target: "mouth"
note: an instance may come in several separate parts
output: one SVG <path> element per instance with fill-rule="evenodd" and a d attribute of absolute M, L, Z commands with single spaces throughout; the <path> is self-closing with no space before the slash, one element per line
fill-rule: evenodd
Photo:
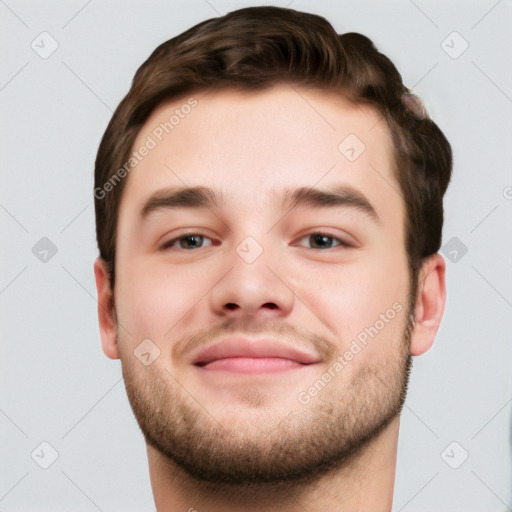
<path fill-rule="evenodd" d="M 315 363 L 302 363 L 289 359 L 278 357 L 227 357 L 214 360 L 208 363 L 195 363 L 196 366 L 202 369 L 210 371 L 225 371 L 239 373 L 272 373 L 286 371 L 304 367 Z"/>
<path fill-rule="evenodd" d="M 193 359 L 194 366 L 203 371 L 213 371 L 252 374 L 259 373 L 270 373 L 294 371 L 313 365 L 320 361 L 318 356 L 310 350 L 305 350 L 294 345 L 287 344 L 279 340 L 264 339 L 252 340 L 245 338 L 233 337 L 224 339 L 200 351 Z"/>

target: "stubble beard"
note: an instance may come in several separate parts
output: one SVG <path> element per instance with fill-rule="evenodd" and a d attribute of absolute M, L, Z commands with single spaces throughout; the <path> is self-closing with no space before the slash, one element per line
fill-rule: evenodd
<path fill-rule="evenodd" d="M 228 429 L 208 412 L 208 404 L 201 404 L 201 397 L 191 397 L 166 369 L 156 366 L 142 367 L 132 354 L 122 357 L 124 382 L 132 409 L 147 442 L 169 462 L 182 470 L 196 483 L 210 489 L 270 489 L 284 491 L 313 484 L 327 474 L 351 465 L 369 443 L 377 437 L 401 411 L 406 398 L 412 363 L 409 347 L 413 324 L 412 303 L 401 330 L 396 328 L 394 339 L 384 361 L 367 359 L 347 381 L 343 370 L 306 406 L 297 403 L 297 409 L 281 411 L 274 408 L 261 415 L 261 422 L 248 421 L 234 429 Z M 122 334 L 118 329 L 119 343 L 123 346 Z M 313 383 L 304 382 L 305 389 Z"/>

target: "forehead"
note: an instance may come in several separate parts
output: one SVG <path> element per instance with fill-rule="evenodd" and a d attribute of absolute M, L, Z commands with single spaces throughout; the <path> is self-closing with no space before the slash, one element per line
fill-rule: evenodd
<path fill-rule="evenodd" d="M 391 139 L 385 122 L 372 107 L 353 104 L 336 92 L 279 85 L 262 91 L 250 92 L 231 89 L 198 92 L 176 98 L 157 107 L 140 130 L 132 149 L 140 154 L 143 147 L 149 147 L 129 172 L 121 203 L 120 214 L 138 210 L 152 193 L 165 187 L 205 186 L 221 190 L 232 205 L 249 212 L 274 200 L 278 205 L 281 192 L 299 187 L 328 187 L 332 185 L 346 184 L 363 192 L 374 204 L 377 211 L 386 211 L 391 204 L 402 215 L 403 206 L 399 186 L 394 176 Z"/>

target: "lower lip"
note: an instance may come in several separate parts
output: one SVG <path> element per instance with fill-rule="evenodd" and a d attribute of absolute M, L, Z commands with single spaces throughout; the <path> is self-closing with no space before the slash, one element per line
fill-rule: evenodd
<path fill-rule="evenodd" d="M 211 371 L 224 371 L 236 373 L 272 373 L 286 371 L 305 367 L 308 364 L 302 364 L 292 360 L 283 358 L 261 358 L 239 357 L 231 357 L 213 361 L 203 366 L 197 366 L 201 369 Z"/>

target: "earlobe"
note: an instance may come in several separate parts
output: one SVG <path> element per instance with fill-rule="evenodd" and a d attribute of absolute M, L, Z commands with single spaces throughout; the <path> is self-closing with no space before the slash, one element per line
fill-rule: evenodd
<path fill-rule="evenodd" d="M 109 275 L 106 263 L 102 258 L 98 257 L 94 263 L 94 270 L 98 299 L 98 314 L 99 326 L 102 348 L 106 356 L 112 359 L 118 359 L 120 358 L 117 340 L 117 336 L 116 327 L 117 323 L 113 297 L 113 292 L 111 288 Z"/>
<path fill-rule="evenodd" d="M 414 356 L 420 355 L 429 350 L 433 343 L 441 322 L 446 301 L 446 295 L 445 272 L 446 265 L 443 257 L 439 254 L 435 254 L 425 259 L 421 267 L 418 278 L 418 287 L 415 310 L 415 323 L 413 333 L 411 338 L 410 353 Z"/>

